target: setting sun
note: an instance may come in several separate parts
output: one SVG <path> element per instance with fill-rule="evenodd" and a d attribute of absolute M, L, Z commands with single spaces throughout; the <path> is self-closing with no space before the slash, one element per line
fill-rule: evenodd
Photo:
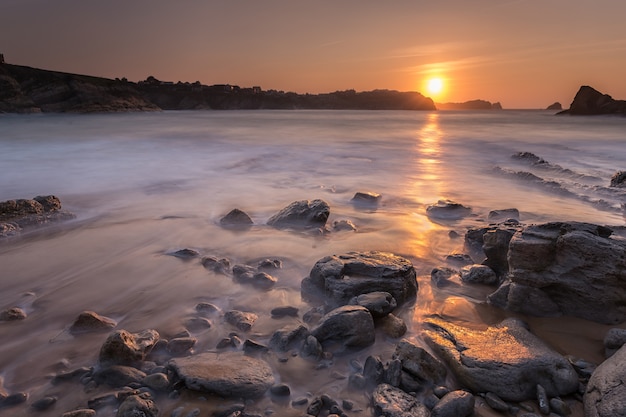
<path fill-rule="evenodd" d="M 442 79 L 440 78 L 432 78 L 427 81 L 426 88 L 428 93 L 432 95 L 438 95 L 442 93 L 444 88 L 444 83 Z"/>

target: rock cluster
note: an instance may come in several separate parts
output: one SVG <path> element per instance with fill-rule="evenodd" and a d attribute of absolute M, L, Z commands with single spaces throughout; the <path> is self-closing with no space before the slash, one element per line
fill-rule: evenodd
<path fill-rule="evenodd" d="M 62 209 L 60 200 L 55 196 L 49 195 L 47 196 L 38 196 L 31 199 L 8 200 L 0 203 L 0 238 L 19 235 L 23 229 L 53 222 L 71 219 L 75 217 L 72 213 Z"/>

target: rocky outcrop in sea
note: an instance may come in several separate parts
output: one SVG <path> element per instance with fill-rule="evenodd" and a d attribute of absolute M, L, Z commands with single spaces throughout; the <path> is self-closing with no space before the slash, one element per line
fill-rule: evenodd
<path fill-rule="evenodd" d="M 569 109 L 563 111 L 557 114 L 582 115 L 619 115 L 626 116 L 626 100 L 615 100 L 610 95 L 602 93 L 589 86 L 581 86 L 570 105 Z"/>

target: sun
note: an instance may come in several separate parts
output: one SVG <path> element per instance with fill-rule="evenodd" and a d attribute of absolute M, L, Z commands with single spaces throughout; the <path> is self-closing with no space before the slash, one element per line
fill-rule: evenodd
<path fill-rule="evenodd" d="M 427 80 L 426 84 L 426 88 L 429 94 L 434 95 L 438 95 L 442 93 L 444 89 L 444 83 L 443 79 L 438 77 L 434 77 Z"/>

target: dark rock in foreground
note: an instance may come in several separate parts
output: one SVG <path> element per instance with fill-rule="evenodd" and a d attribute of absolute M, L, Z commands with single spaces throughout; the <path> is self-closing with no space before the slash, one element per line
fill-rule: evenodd
<path fill-rule="evenodd" d="M 621 349 L 603 363 L 595 370 L 590 379 L 584 397 L 585 417 L 626 417 L 626 344 Z"/>
<path fill-rule="evenodd" d="M 302 283 L 304 293 L 309 285 L 322 291 L 332 300 L 339 304 L 345 304 L 353 297 L 372 292 L 381 291 L 391 294 L 399 304 L 415 297 L 417 292 L 416 272 L 411 262 L 406 259 L 390 253 L 378 252 L 350 252 L 345 254 L 329 256 L 317 261 L 310 273 L 309 277 L 304 279 Z"/>
<path fill-rule="evenodd" d="M 620 323 L 626 319 L 626 241 L 610 238 L 612 231 L 606 227 L 585 223 L 564 223 L 557 222 L 527 227 L 515 233 L 506 247 L 510 280 L 503 283 L 488 299 L 490 303 L 499 307 L 526 314 L 547 316 L 565 314 L 607 324 Z"/>
<path fill-rule="evenodd" d="M 312 201 L 304 200 L 294 202 L 277 213 L 268 220 L 266 224 L 279 228 L 315 228 L 324 227 L 329 216 L 330 212 L 330 207 L 324 200 L 317 199 Z"/>
<path fill-rule="evenodd" d="M 539 339 L 528 331 L 520 321 L 509 318 L 496 327 L 489 327 L 483 331 L 474 330 L 446 322 L 437 318 L 432 318 L 425 321 L 427 328 L 423 334 L 426 341 L 450 368 L 461 384 L 476 393 L 492 392 L 507 401 L 522 401 L 536 398 L 536 388 L 538 384 L 543 386 L 550 397 L 575 393 L 578 388 L 578 377 L 575 370 L 565 358 L 552 350 Z"/>
<path fill-rule="evenodd" d="M 182 381 L 187 388 L 198 391 L 211 393 L 228 398 L 252 398 L 261 396 L 275 383 L 271 367 L 265 361 L 233 352 L 219 353 L 207 352 L 190 357 L 173 359 L 169 362 L 168 367 L 175 374 L 176 378 Z"/>
<path fill-rule="evenodd" d="M 377 415 L 387 417 L 429 417 L 430 413 L 426 407 L 414 397 L 405 392 L 400 389 L 387 384 L 381 384 L 377 386 L 372 395 L 372 402 Z"/>
<path fill-rule="evenodd" d="M 614 100 L 611 96 L 600 92 L 589 86 L 581 86 L 570 105 L 569 109 L 559 113 L 559 114 L 582 115 L 607 115 L 611 114 L 620 115 L 626 115 L 626 100 Z"/>
<path fill-rule="evenodd" d="M 346 347 L 354 347 L 358 348 L 368 346 L 374 343 L 375 339 L 375 330 L 373 318 L 369 312 L 365 307 L 359 306 L 346 305 L 333 310 L 327 314 L 321 319 L 319 324 L 310 332 L 318 341 L 322 343 L 328 340 L 336 341 L 341 343 Z"/>

